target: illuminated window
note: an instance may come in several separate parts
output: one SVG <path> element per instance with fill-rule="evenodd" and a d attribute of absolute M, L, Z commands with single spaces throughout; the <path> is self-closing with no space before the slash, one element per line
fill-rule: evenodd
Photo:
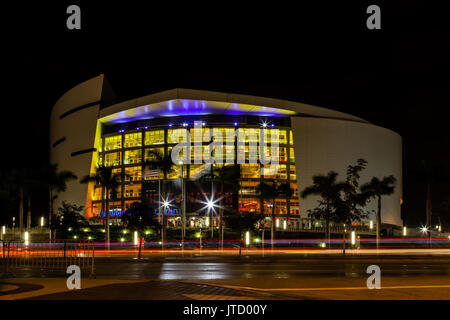
<path fill-rule="evenodd" d="M 298 190 L 297 183 L 290 183 L 290 186 L 293 191 L 292 198 L 298 198 L 299 194 L 298 195 Z"/>
<path fill-rule="evenodd" d="M 247 145 L 239 144 L 238 147 L 238 152 L 237 157 L 239 162 L 247 162 L 254 163 L 258 162 L 259 148 L 258 146 L 254 145 Z"/>
<path fill-rule="evenodd" d="M 240 185 L 240 194 L 245 195 L 256 195 L 257 193 L 256 188 L 259 184 L 261 182 L 257 181 L 242 181 Z"/>
<path fill-rule="evenodd" d="M 259 209 L 260 201 L 256 199 L 245 199 L 239 202 L 239 210 L 245 212 L 259 212 Z"/>
<path fill-rule="evenodd" d="M 124 146 L 125 148 L 136 147 L 142 146 L 142 133 L 140 132 L 135 133 L 125 134 L 125 139 Z"/>
<path fill-rule="evenodd" d="M 235 147 L 236 146 L 232 145 L 229 146 L 225 144 L 221 146 L 216 146 L 213 151 L 213 157 L 219 161 L 220 157 L 219 156 L 220 152 L 222 152 L 222 160 L 224 163 L 229 162 L 234 162 L 235 158 Z"/>
<path fill-rule="evenodd" d="M 175 143 L 186 142 L 187 136 L 187 130 L 185 129 L 169 129 L 168 132 L 168 143 Z"/>
<path fill-rule="evenodd" d="M 250 143 L 248 142 L 257 143 L 259 140 L 259 129 L 251 128 L 239 128 L 238 131 L 238 143 Z"/>
<path fill-rule="evenodd" d="M 290 152 L 289 156 L 290 162 L 295 162 L 295 159 L 294 148 L 290 148 Z"/>
<path fill-rule="evenodd" d="M 124 196 L 124 198 L 136 198 L 141 197 L 141 185 L 139 184 L 135 184 L 137 185 L 125 185 Z"/>
<path fill-rule="evenodd" d="M 125 172 L 126 176 L 125 181 L 138 181 L 142 180 L 142 168 L 139 166 L 135 167 L 127 167 L 125 168 Z"/>
<path fill-rule="evenodd" d="M 295 165 L 292 165 L 291 163 L 290 168 L 290 180 L 296 180 L 296 170 Z"/>
<path fill-rule="evenodd" d="M 164 147 L 159 147 L 157 148 L 153 148 L 145 149 L 145 161 L 150 161 L 155 160 L 154 154 L 153 156 L 152 153 L 153 152 L 157 152 L 159 155 L 164 156 Z M 152 152 L 150 152 L 151 150 Z"/>
<path fill-rule="evenodd" d="M 144 180 L 154 180 L 163 179 L 164 177 L 163 173 L 157 169 L 149 168 L 151 167 L 146 167 L 144 170 Z"/>
<path fill-rule="evenodd" d="M 262 170 L 263 178 L 266 179 L 275 179 L 276 173 L 277 173 L 277 169 L 279 169 L 280 165 L 270 164 L 265 164 L 267 165 L 263 165 L 263 172 Z"/>
<path fill-rule="evenodd" d="M 278 171 L 276 173 L 276 178 L 279 179 L 287 179 L 287 172 L 286 165 L 284 164 L 279 164 L 278 167 Z"/>
<path fill-rule="evenodd" d="M 208 142 L 211 140 L 210 133 L 210 129 L 208 128 L 192 128 L 191 130 L 190 128 L 191 142 Z"/>
<path fill-rule="evenodd" d="M 213 141 L 226 142 L 234 142 L 235 140 L 235 129 L 231 128 L 213 128 L 212 133 L 213 137 Z"/>
<path fill-rule="evenodd" d="M 127 164 L 134 164 L 139 163 L 141 162 L 142 154 L 142 150 L 140 149 L 136 150 L 131 150 L 125 151 L 124 162 L 125 166 Z"/>
<path fill-rule="evenodd" d="M 174 168 L 173 169 L 169 174 L 168 172 L 167 178 L 170 179 L 178 179 L 182 177 L 180 177 L 181 169 L 181 165 L 176 165 L 172 167 Z M 187 178 L 187 166 L 185 165 L 183 165 L 183 177 L 186 178 Z"/>
<path fill-rule="evenodd" d="M 289 131 L 290 137 L 290 141 L 289 139 L 290 145 L 293 145 L 293 137 L 292 130 Z"/>
<path fill-rule="evenodd" d="M 264 142 L 267 143 L 272 143 L 285 144 L 287 143 L 286 130 L 274 129 L 263 129 L 264 137 Z"/>
<path fill-rule="evenodd" d="M 275 202 L 275 214 L 287 214 L 287 202 L 285 198 L 277 198 Z"/>
<path fill-rule="evenodd" d="M 193 161 L 209 160 L 210 158 L 209 145 L 202 146 L 198 146 L 192 145 L 191 148 L 191 156 L 190 160 Z"/>
<path fill-rule="evenodd" d="M 105 157 L 105 166 L 114 166 L 121 165 L 121 152 L 115 152 L 111 153 L 108 153 L 104 155 Z"/>
<path fill-rule="evenodd" d="M 264 146 L 263 148 L 266 161 L 267 160 L 271 160 L 272 162 L 276 162 L 277 160 L 282 162 L 287 161 L 287 155 L 286 148 L 284 147 L 278 147 Z"/>
<path fill-rule="evenodd" d="M 241 177 L 244 178 L 260 178 L 260 165 L 258 164 L 242 164 L 241 167 Z"/>
<path fill-rule="evenodd" d="M 105 145 L 104 149 L 105 151 L 114 150 L 122 148 L 122 136 L 120 135 L 115 135 L 117 136 L 105 137 Z"/>
<path fill-rule="evenodd" d="M 293 215 L 300 215 L 300 209 L 298 200 L 293 200 L 292 198 L 290 201 L 290 214 Z"/>
<path fill-rule="evenodd" d="M 164 130 L 151 130 L 153 131 L 149 131 L 145 132 L 145 142 L 144 140 L 145 145 L 153 145 L 164 144 Z"/>
<path fill-rule="evenodd" d="M 93 194 L 92 200 L 102 200 L 102 189 L 101 187 L 99 188 L 95 188 Z"/>

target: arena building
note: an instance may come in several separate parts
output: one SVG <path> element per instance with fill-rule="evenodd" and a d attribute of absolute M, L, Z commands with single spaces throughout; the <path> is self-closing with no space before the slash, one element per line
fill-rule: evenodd
<path fill-rule="evenodd" d="M 220 188 L 198 185 L 198 177 L 209 168 L 209 163 L 187 163 L 176 166 L 167 178 L 167 197 L 172 206 L 167 211 L 169 224 L 179 225 L 181 212 L 180 189 L 181 181 L 185 182 L 187 224 L 195 226 L 205 221 L 205 214 L 200 201 L 213 198 L 223 197 L 223 204 L 226 208 L 247 212 L 260 212 L 261 202 L 255 188 L 262 181 L 282 183 L 289 183 L 294 192 L 292 197 L 278 197 L 275 202 L 275 212 L 278 220 L 290 228 L 296 228 L 307 219 L 307 210 L 316 207 L 317 198 L 300 199 L 299 194 L 303 188 L 311 184 L 313 175 L 327 173 L 331 170 L 338 172 L 341 180 L 345 179 L 346 168 L 360 157 L 368 160 L 368 168 L 362 173 L 361 182 L 366 182 L 373 176 L 382 177 L 393 174 L 397 181 L 394 195 L 383 197 L 382 206 L 382 223 L 401 226 L 402 172 L 402 139 L 396 132 L 372 124 L 361 118 L 340 112 L 296 102 L 245 95 L 183 89 L 169 90 L 114 104 L 114 95 L 104 76 L 100 75 L 78 85 L 67 92 L 57 101 L 51 112 L 50 151 L 50 163 L 59 163 L 59 170 L 70 170 L 80 178 L 89 174 L 94 174 L 97 163 L 114 167 L 114 172 L 128 174 L 118 191 L 118 195 L 110 200 L 110 214 L 114 223 L 120 223 L 120 215 L 132 203 L 146 197 L 154 207 L 157 214 L 161 175 L 142 165 L 148 158 L 150 149 L 166 154 L 180 142 L 186 142 L 186 136 L 191 133 L 191 144 L 200 143 L 205 150 L 211 142 L 208 133 L 217 141 L 227 143 L 223 148 L 224 156 L 232 157 L 236 161 L 241 160 L 241 173 L 238 193 L 225 187 L 223 196 L 217 192 Z M 100 221 L 104 215 L 102 189 L 92 184 L 81 184 L 79 180 L 69 182 L 67 191 L 59 195 L 55 202 L 56 208 L 63 201 L 85 206 L 85 216 L 93 221 Z M 271 152 L 269 148 L 276 149 L 279 160 L 277 171 L 265 174 L 264 168 L 269 165 L 251 159 L 251 143 L 260 143 L 259 131 L 267 133 L 267 146 L 263 152 Z M 263 200 L 264 214 L 272 214 L 272 200 Z M 236 138 L 228 132 L 246 135 L 244 143 L 238 143 Z M 195 130 L 201 131 L 200 140 L 193 134 Z M 376 201 L 372 201 L 370 208 L 376 209 Z M 175 132 L 181 139 L 173 139 Z M 213 137 L 218 133 L 222 140 Z M 257 135 L 247 134 L 253 130 Z"/>

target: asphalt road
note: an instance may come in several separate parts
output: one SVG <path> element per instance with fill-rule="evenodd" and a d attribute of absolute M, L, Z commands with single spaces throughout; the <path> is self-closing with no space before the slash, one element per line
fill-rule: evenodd
<path fill-rule="evenodd" d="M 96 264 L 96 272 L 98 279 L 141 280 L 147 283 L 121 285 L 117 299 L 125 296 L 131 299 L 149 299 L 158 297 L 156 290 L 165 290 L 160 282 L 171 282 L 179 284 L 171 289 L 166 285 L 166 290 L 173 293 L 178 290 L 189 290 L 189 285 L 197 286 L 196 294 L 201 297 L 203 292 L 198 285 L 204 285 L 205 292 L 214 288 L 221 288 L 235 292 L 240 292 L 258 299 L 431 299 L 450 299 L 450 259 L 431 257 L 363 257 L 333 258 L 329 257 L 315 258 L 299 258 L 283 260 L 273 258 L 259 259 L 243 257 L 239 260 L 221 259 L 213 259 L 206 257 L 198 257 L 186 259 L 169 257 L 162 259 L 145 259 L 140 261 L 129 259 L 99 259 Z M 32 269 L 16 269 L 15 273 L 17 277 L 29 278 L 66 277 L 63 271 L 55 272 Z M 381 271 L 381 289 L 369 290 L 366 285 L 367 277 L 367 267 L 374 264 L 379 266 Z M 109 286 L 87 289 L 83 298 L 101 299 L 106 297 L 114 299 L 114 287 L 119 284 Z M 69 292 L 60 293 L 47 298 L 64 298 L 79 296 L 83 290 L 75 290 L 79 293 Z M 81 277 L 87 277 L 88 273 L 84 272 Z"/>

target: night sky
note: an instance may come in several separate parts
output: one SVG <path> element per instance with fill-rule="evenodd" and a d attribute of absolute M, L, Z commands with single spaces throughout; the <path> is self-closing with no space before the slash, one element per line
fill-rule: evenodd
<path fill-rule="evenodd" d="M 4 10 L 3 65 L 3 126 L 5 146 L 1 166 L 9 166 L 21 158 L 23 163 L 37 168 L 48 161 L 48 126 L 50 110 L 60 96 L 76 84 L 102 73 L 107 77 L 120 101 L 178 87 L 247 94 L 298 101 L 350 113 L 397 132 L 403 137 L 404 175 L 404 197 L 403 214 L 408 225 L 419 225 L 425 222 L 425 185 L 419 183 L 410 172 L 423 158 L 445 166 L 446 173 L 450 173 L 449 133 L 447 115 L 449 106 L 449 35 L 446 31 L 448 18 L 444 9 L 421 2 L 409 1 L 396 7 L 377 1 L 342 4 L 322 2 L 316 6 L 306 5 L 296 6 L 286 3 L 260 4 L 247 8 L 238 3 L 222 2 L 213 6 L 211 2 L 183 5 L 173 2 L 145 7 L 131 2 L 94 4 L 84 1 L 59 1 L 54 4 L 33 3 L 16 5 Z M 366 25 L 368 4 L 380 4 L 382 15 L 382 30 L 367 30 Z M 81 8 L 82 30 L 66 29 L 66 7 L 77 3 Z M 447 183 L 433 186 L 433 205 L 437 205 L 450 195 Z M 44 196 L 36 196 L 34 216 L 46 211 L 47 200 Z"/>

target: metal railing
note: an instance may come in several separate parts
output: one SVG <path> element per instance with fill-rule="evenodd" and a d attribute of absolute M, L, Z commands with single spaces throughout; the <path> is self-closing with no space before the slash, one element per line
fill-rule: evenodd
<path fill-rule="evenodd" d="M 52 243 L 28 243 L 21 241 L 6 241 L 2 240 L 0 249 L 3 277 L 9 277 L 13 276 L 11 269 L 14 268 L 26 267 L 55 270 L 64 270 L 70 265 L 76 265 L 83 269 L 91 269 L 90 277 L 95 277 L 95 250 L 94 243 L 90 240 L 57 240 Z"/>

